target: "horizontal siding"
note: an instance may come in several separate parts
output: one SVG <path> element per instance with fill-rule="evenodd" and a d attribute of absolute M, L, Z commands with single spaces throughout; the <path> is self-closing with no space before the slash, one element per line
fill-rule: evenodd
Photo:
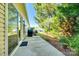
<path fill-rule="evenodd" d="M 0 13 L 0 19 L 4 19 L 4 14 L 2 12 Z M 0 10 L 1 11 L 1 10 Z"/>
<path fill-rule="evenodd" d="M 1 3 L 0 4 L 0 56 L 6 55 L 5 54 L 5 38 L 4 40 L 5 36 L 5 30 L 3 29 L 5 29 L 4 25 L 5 27 L 5 10 L 4 12 L 5 8 L 5 4 Z"/>
<path fill-rule="evenodd" d="M 0 19 L 0 23 L 5 23 L 5 22 L 1 17 Z"/>
<path fill-rule="evenodd" d="M 4 23 L 0 23 L 0 28 L 4 28 L 4 26 L 5 28 Z"/>
<path fill-rule="evenodd" d="M 3 38 L 0 44 L 1 45 L 0 48 L 1 48 L 5 47 L 3 45 L 4 43 L 5 45 L 4 40 Z"/>
<path fill-rule="evenodd" d="M 4 40 L 4 36 L 1 36 L 0 38 L 0 42 L 1 41 Z M 2 39 L 3 40 L 1 40 L 1 39 Z"/>
<path fill-rule="evenodd" d="M 0 36 L 4 36 L 6 34 L 4 32 L 0 32 Z"/>
<path fill-rule="evenodd" d="M 2 29 L 0 26 L 0 32 L 5 31 L 3 27 Z"/>
<path fill-rule="evenodd" d="M 0 9 L 0 13 L 4 15 L 5 15 L 4 10 Z"/>
<path fill-rule="evenodd" d="M 0 8 L 6 8 L 4 6 L 6 5 L 4 3 L 0 3 Z"/>

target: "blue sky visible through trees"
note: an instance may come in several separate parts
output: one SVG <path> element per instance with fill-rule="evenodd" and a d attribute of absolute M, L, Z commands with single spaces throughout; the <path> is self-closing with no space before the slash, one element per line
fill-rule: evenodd
<path fill-rule="evenodd" d="M 26 5 L 28 16 L 30 24 L 31 27 L 35 27 L 39 25 L 35 22 L 34 16 L 36 15 L 36 14 L 35 10 L 33 6 L 33 4 L 29 3 L 26 4 Z"/>

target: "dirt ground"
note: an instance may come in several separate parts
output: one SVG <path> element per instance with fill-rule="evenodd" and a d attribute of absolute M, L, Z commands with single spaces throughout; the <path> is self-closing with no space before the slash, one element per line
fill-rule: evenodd
<path fill-rule="evenodd" d="M 60 43 L 60 42 L 52 40 L 48 40 L 49 43 L 59 50 L 64 54 L 67 56 L 74 56 L 75 55 L 73 51 L 69 48 L 65 49 L 63 47 Z"/>

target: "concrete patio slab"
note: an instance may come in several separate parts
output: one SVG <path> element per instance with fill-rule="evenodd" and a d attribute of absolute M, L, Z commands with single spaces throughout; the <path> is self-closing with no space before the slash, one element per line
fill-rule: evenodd
<path fill-rule="evenodd" d="M 23 47 L 18 46 L 18 47 L 14 54 L 12 55 L 15 56 L 66 56 L 58 50 L 46 41 L 40 37 L 38 36 L 34 36 L 32 37 L 26 37 L 26 39 L 22 41 L 28 41 L 28 45 L 26 46 L 21 46 Z"/>

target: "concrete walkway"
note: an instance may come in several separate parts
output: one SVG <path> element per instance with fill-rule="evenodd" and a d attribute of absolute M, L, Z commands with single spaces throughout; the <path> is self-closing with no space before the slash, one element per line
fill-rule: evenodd
<path fill-rule="evenodd" d="M 50 44 L 40 37 L 39 36 L 35 36 L 33 37 L 28 37 L 24 40 L 22 41 L 28 41 L 28 45 L 23 47 L 18 47 L 14 54 L 12 55 L 17 56 L 64 56 L 64 54 L 62 53 Z"/>

